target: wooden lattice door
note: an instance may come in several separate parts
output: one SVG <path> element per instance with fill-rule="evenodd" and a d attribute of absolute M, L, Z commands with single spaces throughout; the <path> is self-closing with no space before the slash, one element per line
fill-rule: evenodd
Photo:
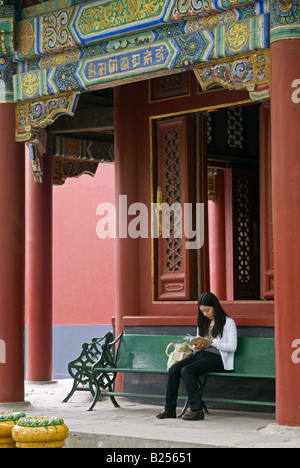
<path fill-rule="evenodd" d="M 155 284 L 156 296 L 158 300 L 186 300 L 194 298 L 196 285 L 195 272 L 195 261 L 196 255 L 195 251 L 186 248 L 186 239 L 184 229 L 185 204 L 195 202 L 195 167 L 195 155 L 193 122 L 192 117 L 183 116 L 171 121 L 161 121 L 156 124 L 156 150 L 157 155 L 156 182 L 157 202 L 170 208 L 169 217 L 159 213 L 160 219 L 160 231 L 156 246 L 156 273 Z M 181 237 L 177 236 L 181 231 Z"/>
<path fill-rule="evenodd" d="M 234 300 L 256 300 L 260 298 L 260 260 L 259 237 L 259 202 L 258 179 L 257 171 L 244 170 L 234 170 L 232 180 L 233 206 L 233 259 L 234 281 Z"/>

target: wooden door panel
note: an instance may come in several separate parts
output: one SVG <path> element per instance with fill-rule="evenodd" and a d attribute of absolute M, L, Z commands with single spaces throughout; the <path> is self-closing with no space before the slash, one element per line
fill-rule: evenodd
<path fill-rule="evenodd" d="M 194 255 L 191 251 L 186 249 L 186 240 L 183 227 L 184 204 L 192 201 L 190 195 L 191 162 L 194 158 L 192 127 L 191 119 L 185 116 L 171 121 L 158 122 L 156 130 L 157 140 L 157 179 L 158 203 L 163 203 L 166 209 L 170 207 L 169 216 L 164 212 L 159 213 L 161 226 L 157 252 L 157 294 L 159 300 L 186 300 L 190 298 L 193 292 L 190 280 L 190 274 Z M 182 234 L 178 238 L 178 232 Z"/>
<path fill-rule="evenodd" d="M 234 275 L 234 300 L 259 300 L 260 283 L 259 279 L 260 267 L 259 228 L 259 207 L 258 176 L 256 171 L 252 171 L 234 170 L 232 174 L 233 208 L 233 253 Z"/>

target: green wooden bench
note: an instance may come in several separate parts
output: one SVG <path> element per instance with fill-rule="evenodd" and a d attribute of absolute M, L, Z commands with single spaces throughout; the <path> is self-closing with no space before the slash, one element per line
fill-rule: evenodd
<path fill-rule="evenodd" d="M 117 339 L 102 346 L 102 354 L 98 361 L 91 366 L 89 387 L 94 397 L 93 401 L 88 410 L 92 411 L 100 396 L 109 396 L 115 407 L 120 407 L 115 398 L 117 396 L 152 398 L 165 398 L 165 393 L 161 394 L 127 393 L 114 391 L 114 384 L 117 373 L 167 374 L 167 357 L 164 353 L 169 342 L 180 343 L 185 341 L 184 336 L 172 335 L 127 335 L 121 334 Z M 274 338 L 260 338 L 240 337 L 238 341 L 238 347 L 235 357 L 235 370 L 231 372 L 219 373 L 210 373 L 204 376 L 204 382 L 199 379 L 199 389 L 203 392 L 207 379 L 212 376 L 264 379 L 275 379 L 275 357 Z M 204 397 L 204 401 L 213 401 L 253 405 L 275 406 L 275 402 L 269 402 L 216 398 L 208 398 Z M 183 415 L 188 405 L 187 397 L 178 397 L 186 401 L 184 408 L 180 414 Z"/>
<path fill-rule="evenodd" d="M 259 379 L 275 379 L 275 343 L 273 338 L 243 337 L 239 337 L 237 350 L 235 354 L 235 358 L 234 371 L 225 372 L 221 373 L 217 372 L 212 372 L 205 375 L 203 380 L 198 379 L 200 389 L 203 393 L 208 377 L 221 377 Z M 239 404 L 275 407 L 275 402 L 260 401 L 254 400 L 220 398 L 204 397 L 204 402 L 221 402 L 235 404 Z"/>

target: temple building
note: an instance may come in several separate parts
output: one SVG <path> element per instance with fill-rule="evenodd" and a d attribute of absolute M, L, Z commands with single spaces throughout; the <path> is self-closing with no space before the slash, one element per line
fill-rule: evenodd
<path fill-rule="evenodd" d="M 275 337 L 276 367 L 276 422 L 281 425 L 300 426 L 300 314 L 298 300 L 300 285 L 300 0 L 51 0 L 2 0 L 0 7 L 0 179 L 0 402 L 24 401 L 24 288 L 28 312 L 26 378 L 35 381 L 52 380 L 52 185 L 62 185 L 67 178 L 96 173 L 104 163 L 114 163 L 116 225 L 105 227 L 115 238 L 115 315 L 112 323 L 116 335 L 141 330 L 145 333 L 185 333 L 195 328 L 197 319 L 197 297 L 208 289 L 216 294 L 243 336 Z M 170 209 L 168 218 L 160 208 L 163 204 Z M 30 175 L 25 177 L 25 165 Z"/>

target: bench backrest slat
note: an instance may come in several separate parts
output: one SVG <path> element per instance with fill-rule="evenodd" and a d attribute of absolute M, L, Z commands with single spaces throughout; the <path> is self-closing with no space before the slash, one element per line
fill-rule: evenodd
<path fill-rule="evenodd" d="M 151 369 L 154 371 L 166 370 L 168 358 L 165 353 L 166 347 L 170 342 L 181 343 L 185 341 L 183 336 L 173 335 L 123 335 L 117 353 L 117 360 L 116 364 L 118 368 L 135 369 Z M 235 372 L 240 374 L 251 375 L 275 377 L 275 355 L 274 338 L 239 337 L 238 342 L 238 348 L 235 354 Z M 170 352 L 174 349 L 170 347 Z"/>
<path fill-rule="evenodd" d="M 248 375 L 267 376 L 275 378 L 275 344 L 273 338 L 244 337 L 240 337 L 238 340 L 238 347 L 235 356 L 235 372 Z"/>
<path fill-rule="evenodd" d="M 117 367 L 121 368 L 136 369 L 152 369 L 156 371 L 166 370 L 168 358 L 165 353 L 166 347 L 170 342 L 181 343 L 185 341 L 183 336 L 169 335 L 123 335 L 118 349 L 117 360 Z M 173 346 L 169 351 L 173 351 Z"/>

